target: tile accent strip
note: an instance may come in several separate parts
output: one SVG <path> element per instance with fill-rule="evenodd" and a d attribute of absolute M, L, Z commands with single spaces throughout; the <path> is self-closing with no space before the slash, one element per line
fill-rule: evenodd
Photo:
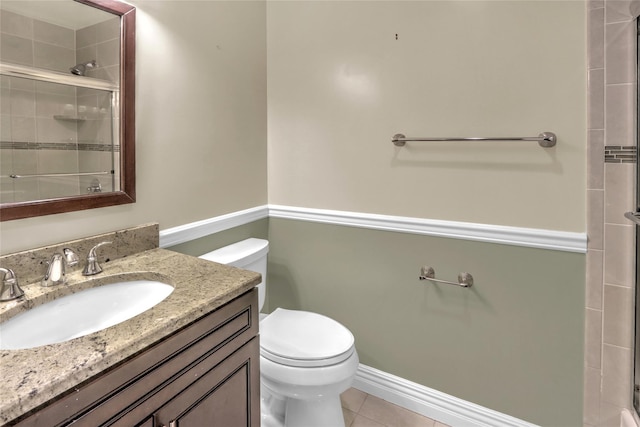
<path fill-rule="evenodd" d="M 120 146 L 116 145 L 96 143 L 77 142 L 63 142 L 59 143 L 45 142 L 33 142 L 11 141 L 0 141 L 0 149 L 34 150 L 54 150 L 85 151 L 114 152 L 120 152 Z"/>
<path fill-rule="evenodd" d="M 604 159 L 605 163 L 637 163 L 637 146 L 605 146 L 605 157 Z"/>

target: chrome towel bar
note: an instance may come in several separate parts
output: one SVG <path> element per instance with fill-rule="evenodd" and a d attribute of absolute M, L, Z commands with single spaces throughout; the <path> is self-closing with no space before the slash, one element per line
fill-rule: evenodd
<path fill-rule="evenodd" d="M 446 137 L 440 138 L 418 137 L 407 137 L 403 134 L 397 133 L 392 138 L 393 145 L 400 147 L 404 146 L 406 142 L 416 141 L 420 142 L 443 141 L 537 141 L 541 147 L 552 147 L 556 145 L 557 139 L 556 135 L 552 132 L 544 132 L 535 137 Z"/>
<path fill-rule="evenodd" d="M 435 278 L 435 271 L 432 267 L 426 266 L 422 266 L 419 278 L 421 280 L 428 280 L 434 282 L 448 284 L 468 288 L 472 286 L 474 282 L 471 274 L 465 272 L 459 273 L 458 278 L 458 282 L 455 282 L 438 279 Z"/>
<path fill-rule="evenodd" d="M 100 171 L 98 172 L 94 172 L 72 173 L 61 173 L 39 174 L 26 174 L 22 175 L 14 174 L 9 175 L 10 178 L 17 179 L 23 178 L 42 177 L 62 177 L 79 176 L 102 175 L 112 174 L 114 172 L 106 171 Z"/>

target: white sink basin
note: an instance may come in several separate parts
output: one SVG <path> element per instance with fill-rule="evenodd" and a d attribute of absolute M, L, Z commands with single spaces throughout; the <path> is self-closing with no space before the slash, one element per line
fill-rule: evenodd
<path fill-rule="evenodd" d="M 156 281 L 146 280 L 138 280 L 114 283 L 88 289 L 50 301 L 18 315 L 0 324 L 0 350 L 11 350 L 24 349 L 62 342 L 93 333 L 125 321 L 151 308 L 169 296 L 174 289 L 171 285 Z"/>

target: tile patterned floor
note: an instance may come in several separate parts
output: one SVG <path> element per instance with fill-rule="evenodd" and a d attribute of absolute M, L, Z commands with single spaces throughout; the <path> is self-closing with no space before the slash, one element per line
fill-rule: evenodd
<path fill-rule="evenodd" d="M 390 403 L 361 391 L 354 388 L 351 388 L 341 395 L 341 399 L 346 427 L 450 427 L 446 425 Z"/>

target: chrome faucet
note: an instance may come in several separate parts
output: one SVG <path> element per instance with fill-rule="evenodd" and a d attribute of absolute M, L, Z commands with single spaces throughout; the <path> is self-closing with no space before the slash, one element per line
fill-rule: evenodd
<path fill-rule="evenodd" d="M 20 298 L 20 297 L 24 296 L 24 292 L 18 284 L 18 281 L 13 270 L 0 267 L 0 270 L 3 274 L 3 278 L 2 282 L 0 286 L 0 301 L 8 301 Z"/>
<path fill-rule="evenodd" d="M 66 271 L 65 266 L 73 266 L 79 263 L 78 257 L 72 249 L 64 248 L 61 255 L 59 252 L 54 254 L 48 264 L 48 269 L 41 283 L 43 287 L 47 287 L 66 283 Z"/>
<path fill-rule="evenodd" d="M 96 245 L 92 248 L 90 250 L 87 258 L 87 262 L 83 270 L 82 274 L 85 276 L 96 275 L 103 271 L 101 267 L 98 262 L 96 251 L 98 247 L 108 244 L 111 244 L 112 242 L 105 241 L 100 243 Z"/>

